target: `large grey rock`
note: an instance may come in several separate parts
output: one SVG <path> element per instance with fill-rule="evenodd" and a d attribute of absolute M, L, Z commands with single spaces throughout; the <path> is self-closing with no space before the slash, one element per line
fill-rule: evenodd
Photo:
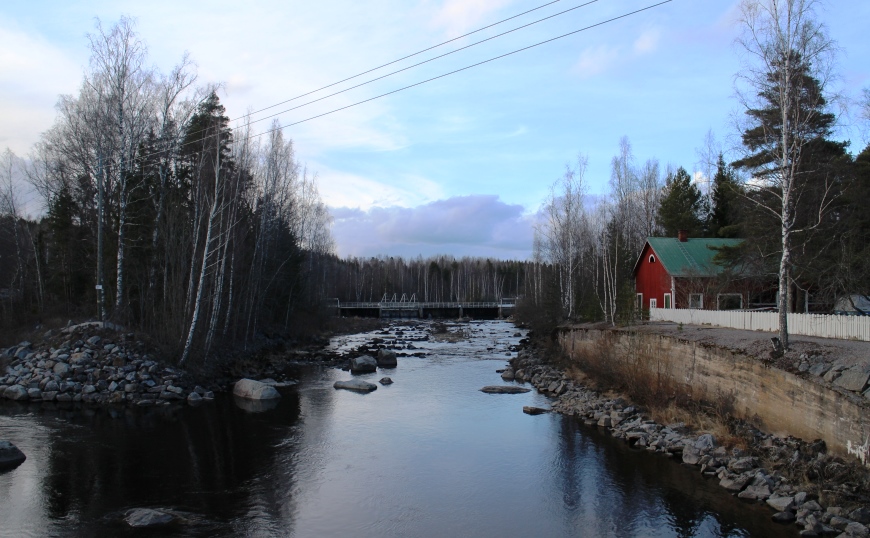
<path fill-rule="evenodd" d="M 370 392 L 377 389 L 377 385 L 358 379 L 350 379 L 352 380 L 341 381 L 337 381 L 333 384 L 335 389 L 343 389 L 362 392 Z"/>
<path fill-rule="evenodd" d="M 682 455 L 682 461 L 687 464 L 692 465 L 698 464 L 701 458 L 701 451 L 693 445 L 688 445 L 683 448 Z"/>
<path fill-rule="evenodd" d="M 751 477 L 746 475 L 741 475 L 731 478 L 727 477 L 720 479 L 720 486 L 731 492 L 738 492 L 744 489 L 750 481 Z"/>
<path fill-rule="evenodd" d="M 6 399 L 14 400 L 18 401 L 28 399 L 28 392 L 26 388 L 20 385 L 15 384 L 8 387 L 5 391 L 3 395 Z"/>
<path fill-rule="evenodd" d="M 485 386 L 479 390 L 486 393 L 495 394 L 513 394 L 526 393 L 531 391 L 531 389 L 517 386 L 513 385 L 506 385 L 502 386 Z"/>
<path fill-rule="evenodd" d="M 377 356 L 377 366 L 385 368 L 393 368 L 397 367 L 397 356 L 394 351 L 383 349 L 379 349 Z"/>
<path fill-rule="evenodd" d="M 264 400 L 277 399 L 281 397 L 280 393 L 273 387 L 255 380 L 249 379 L 241 379 L 234 385 L 233 394 L 239 397 L 252 400 Z"/>
<path fill-rule="evenodd" d="M 365 355 L 353 358 L 350 362 L 351 373 L 365 373 L 374 372 L 377 370 L 378 362 L 371 356 Z"/>
<path fill-rule="evenodd" d="M 695 448 L 705 453 L 716 448 L 717 444 L 713 435 L 708 433 L 709 434 L 704 434 L 698 437 L 694 444 Z"/>
<path fill-rule="evenodd" d="M 779 512 L 787 511 L 792 509 L 794 505 L 793 497 L 789 496 L 784 497 L 776 497 L 767 499 L 767 504 Z"/>
<path fill-rule="evenodd" d="M 548 409 L 531 406 L 523 406 L 523 413 L 531 415 L 537 415 L 547 413 L 551 411 Z"/>
<path fill-rule="evenodd" d="M 515 378 L 515 374 L 513 369 L 508 368 L 501 373 L 501 378 L 505 381 L 513 381 Z"/>
<path fill-rule="evenodd" d="M 851 519 L 865 525 L 870 524 L 870 509 L 863 507 L 859 507 L 848 514 L 849 519 Z"/>
<path fill-rule="evenodd" d="M 70 367 L 67 363 L 59 362 L 54 365 L 53 370 L 54 374 L 62 378 L 68 375 L 70 371 Z"/>
<path fill-rule="evenodd" d="M 835 380 L 834 384 L 851 391 L 860 392 L 866 388 L 869 380 L 870 380 L 870 373 L 862 368 L 852 368 L 854 369 L 845 370 L 840 377 Z"/>
<path fill-rule="evenodd" d="M 10 469 L 15 468 L 26 460 L 26 457 L 15 445 L 8 441 L 0 440 L 0 471 L 4 471 Z"/>
<path fill-rule="evenodd" d="M 144 508 L 131 509 L 126 513 L 125 520 L 130 527 L 139 528 L 154 527 L 167 525 L 175 521 L 176 517 L 173 515 L 164 511 Z"/>
<path fill-rule="evenodd" d="M 811 367 L 808 371 L 813 375 L 821 377 L 829 371 L 831 367 L 828 363 L 821 362 Z"/>

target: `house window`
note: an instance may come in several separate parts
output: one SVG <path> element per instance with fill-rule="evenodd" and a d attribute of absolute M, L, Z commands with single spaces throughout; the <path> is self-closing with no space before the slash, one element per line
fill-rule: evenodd
<path fill-rule="evenodd" d="M 717 310 L 738 310 L 743 308 L 743 299 L 742 294 L 736 293 L 717 294 Z"/>
<path fill-rule="evenodd" d="M 655 263 L 655 257 L 654 255 L 650 255 L 649 258 L 649 263 Z"/>
<path fill-rule="evenodd" d="M 672 308 L 671 295 L 670 293 L 665 293 L 664 296 L 664 308 L 666 309 L 670 309 Z"/>
<path fill-rule="evenodd" d="M 651 298 L 650 301 L 650 309 L 657 308 L 657 299 L 653 298 Z"/>
<path fill-rule="evenodd" d="M 703 309 L 703 294 L 697 293 L 689 294 L 689 309 Z"/>
<path fill-rule="evenodd" d="M 637 293 L 636 296 L 636 310 L 639 311 L 643 310 L 643 294 L 641 293 Z"/>

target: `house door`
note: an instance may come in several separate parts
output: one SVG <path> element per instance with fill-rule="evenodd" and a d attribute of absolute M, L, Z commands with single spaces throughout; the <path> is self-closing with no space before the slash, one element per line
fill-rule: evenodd
<path fill-rule="evenodd" d="M 657 307 L 657 299 L 655 298 L 651 298 L 650 301 L 650 309 L 658 308 Z"/>
<path fill-rule="evenodd" d="M 672 308 L 671 301 L 671 295 L 670 293 L 666 293 L 665 295 L 664 293 L 664 303 L 663 308 L 667 309 L 671 309 Z"/>

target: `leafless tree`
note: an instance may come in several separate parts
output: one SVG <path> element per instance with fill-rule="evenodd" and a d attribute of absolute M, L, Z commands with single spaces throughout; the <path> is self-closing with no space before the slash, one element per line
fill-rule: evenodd
<path fill-rule="evenodd" d="M 787 315 L 789 307 L 789 289 L 793 235 L 802 231 L 796 224 L 797 207 L 807 184 L 801 180 L 803 152 L 817 134 L 819 115 L 824 112 L 825 89 L 833 76 L 833 62 L 836 46 L 816 17 L 820 0 L 744 0 L 740 7 L 743 35 L 736 41 L 745 53 L 744 66 L 738 76 L 747 89 L 737 89 L 740 102 L 747 112 L 761 110 L 775 102 L 777 117 L 775 122 L 760 122 L 765 132 L 761 147 L 770 158 L 752 170 L 753 177 L 748 186 L 766 189 L 778 203 L 774 205 L 758 204 L 761 209 L 772 214 L 781 225 L 781 257 L 779 265 L 779 337 L 784 347 L 788 349 Z M 830 196 L 822 196 L 816 212 L 820 223 L 831 201 Z M 807 91 L 805 75 L 809 75 L 818 81 L 820 92 Z"/>

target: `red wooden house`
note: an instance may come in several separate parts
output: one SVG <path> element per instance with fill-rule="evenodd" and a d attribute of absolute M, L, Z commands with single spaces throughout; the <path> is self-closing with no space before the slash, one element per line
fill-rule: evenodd
<path fill-rule="evenodd" d="M 688 238 L 687 234 L 681 231 L 677 238 L 648 237 L 634 268 L 637 299 L 637 307 L 642 310 L 653 308 L 687 308 L 727 310 L 745 308 L 748 302 L 749 292 L 747 279 L 723 279 L 724 268 L 712 262 L 717 248 L 740 245 L 741 239 L 702 238 Z"/>

